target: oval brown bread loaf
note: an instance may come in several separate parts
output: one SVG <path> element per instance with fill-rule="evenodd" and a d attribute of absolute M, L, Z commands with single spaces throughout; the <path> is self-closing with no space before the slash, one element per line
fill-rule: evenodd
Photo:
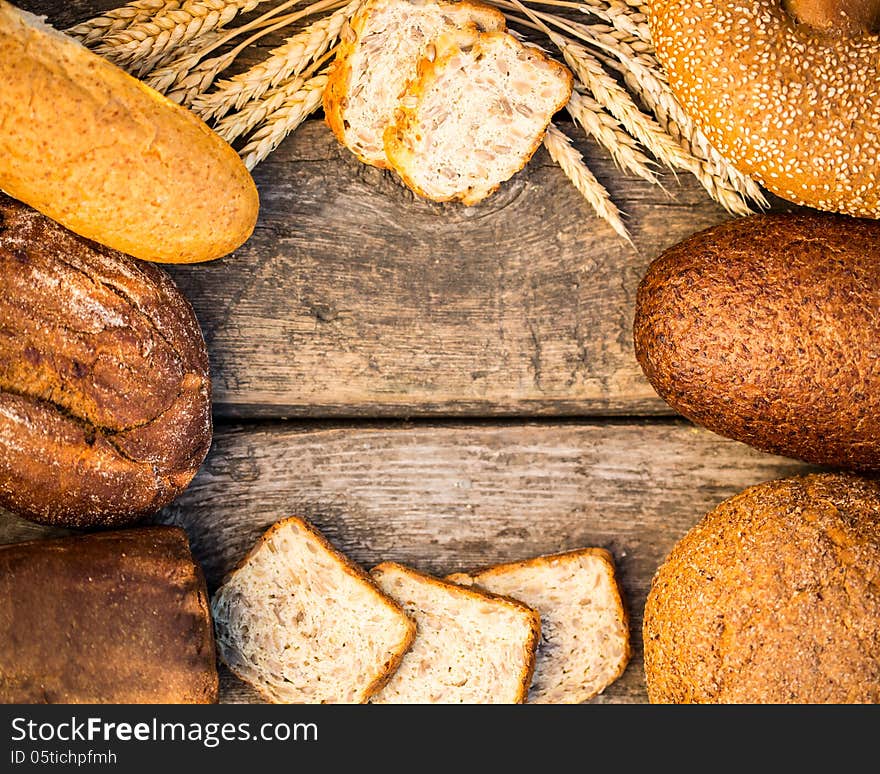
<path fill-rule="evenodd" d="M 251 235 L 260 205 L 255 185 L 237 154 L 190 111 L 181 108 L 73 40 L 46 26 L 39 19 L 0 0 L 0 189 L 25 202 L 83 236 L 142 259 L 163 262 L 194 262 L 215 259 L 236 249 Z"/>
<path fill-rule="evenodd" d="M 652 386 L 676 411 L 711 430 L 766 451 L 817 463 L 868 470 L 880 468 L 880 222 L 817 214 L 752 216 L 703 231 L 667 251 L 651 265 L 638 290 L 634 327 L 635 353 Z"/>
<path fill-rule="evenodd" d="M 208 360 L 201 332 L 190 305 L 162 270 L 84 240 L 31 209 L 0 194 L 0 506 L 38 522 L 78 527 L 118 525 L 134 521 L 166 505 L 189 483 L 206 455 L 211 439 L 211 405 Z"/>
<path fill-rule="evenodd" d="M 645 609 L 644 626 L 645 668 L 649 698 L 654 703 L 880 703 L 880 484 L 834 473 L 771 482 L 751 488 L 719 505 L 680 541 L 654 578 Z"/>
<path fill-rule="evenodd" d="M 0 546 L 0 703 L 211 703 L 217 700 L 218 684 L 212 626 L 204 578 L 190 551 L 186 534 L 180 528 L 164 526 Z"/>
<path fill-rule="evenodd" d="M 792 201 L 822 209 L 863 217 L 880 218 L 880 37 L 880 0 L 651 0 L 649 20 L 657 55 L 666 72 L 672 91 L 714 146 L 741 171 L 758 179 L 769 190 Z"/>

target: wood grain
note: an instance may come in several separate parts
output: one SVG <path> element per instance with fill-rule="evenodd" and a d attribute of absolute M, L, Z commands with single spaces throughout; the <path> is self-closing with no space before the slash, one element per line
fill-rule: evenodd
<path fill-rule="evenodd" d="M 211 352 L 217 417 L 595 415 L 672 413 L 647 384 L 633 356 L 630 331 L 636 287 L 650 260 L 671 244 L 726 217 L 690 176 L 663 176 L 665 190 L 619 173 L 608 156 L 569 125 L 591 167 L 626 214 L 637 250 L 624 243 L 597 217 L 543 150 L 495 195 L 477 207 L 432 204 L 415 198 L 389 174 L 363 165 L 337 143 L 323 123 L 311 120 L 255 170 L 263 207 L 254 237 L 235 254 L 210 265 L 172 267 L 170 271 L 195 307 Z M 95 4 L 78 2 L 49 18 L 82 19 Z M 59 3 L 29 3 L 51 9 Z"/>
<path fill-rule="evenodd" d="M 225 429 L 218 434 L 208 460 L 190 488 L 159 520 L 185 527 L 212 591 L 270 524 L 287 515 L 302 515 L 313 521 L 341 549 L 366 568 L 384 560 L 396 560 L 440 574 L 584 546 L 604 546 L 612 551 L 619 567 L 632 620 L 635 653 L 627 673 L 598 700 L 605 702 L 645 702 L 641 660 L 640 623 L 644 601 L 653 573 L 676 540 L 717 503 L 751 484 L 808 470 L 799 463 L 767 455 L 678 421 L 589 423 L 431 425 L 313 429 L 287 425 Z M 0 543 L 30 537 L 40 530 L 8 515 L 0 521 Z M 223 685 L 223 701 L 256 701 L 257 696 L 227 673 Z"/>

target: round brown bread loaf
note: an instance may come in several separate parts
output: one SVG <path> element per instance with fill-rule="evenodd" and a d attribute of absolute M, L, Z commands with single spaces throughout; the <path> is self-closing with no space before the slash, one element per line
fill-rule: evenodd
<path fill-rule="evenodd" d="M 823 474 L 772 482 L 753 487 L 719 505 L 680 541 L 654 578 L 645 609 L 644 628 L 645 670 L 650 701 L 658 703 L 829 703 L 880 702 L 880 486 L 875 482 L 837 474 Z"/>
<path fill-rule="evenodd" d="M 652 0 L 650 26 L 656 50 L 676 97 L 718 150 L 743 172 L 755 177 L 771 191 L 790 200 L 822 209 L 864 217 L 880 217 L 880 36 L 880 0 L 755 0 L 746 3 L 733 0 Z"/>
<path fill-rule="evenodd" d="M 818 463 L 867 470 L 880 469 L 880 228 L 879 222 L 816 214 L 750 217 L 708 229 L 669 249 L 651 265 L 638 290 L 634 327 L 635 355 L 655 390 L 678 412 L 713 431 L 767 451 Z"/>
<path fill-rule="evenodd" d="M 131 523 L 169 503 L 191 480 L 205 456 L 211 441 L 210 382 L 205 344 L 191 307 L 162 270 L 82 239 L 37 212 L 0 194 L 0 506 L 38 522 L 77 527 Z"/>
<path fill-rule="evenodd" d="M 260 205 L 256 187 L 236 152 L 190 111 L 180 107 L 74 41 L 2 0 L 0 2 L 0 189 L 35 208 L 83 236 L 142 259 L 163 262 L 195 262 L 213 259 L 233 251 L 251 235 Z"/>

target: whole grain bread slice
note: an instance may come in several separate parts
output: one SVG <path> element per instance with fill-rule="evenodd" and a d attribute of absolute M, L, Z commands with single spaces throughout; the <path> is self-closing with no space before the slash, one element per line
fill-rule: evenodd
<path fill-rule="evenodd" d="M 366 573 L 337 551 L 319 532 L 302 519 L 291 517 L 273 525 L 216 593 L 212 604 L 219 655 L 231 670 L 273 703 L 363 703 L 387 681 L 412 643 L 416 626 L 396 602 L 387 597 Z"/>
<path fill-rule="evenodd" d="M 538 648 L 536 665 L 528 699 L 529 703 L 581 703 L 600 693 L 623 673 L 631 654 L 628 623 L 610 552 L 599 548 L 587 548 L 493 567 L 474 573 L 458 573 L 448 576 L 447 580 L 515 598 L 539 611 L 542 624 L 542 637 Z"/>
<path fill-rule="evenodd" d="M 411 81 L 401 99 L 394 123 L 385 130 L 384 143 L 387 160 L 408 186 L 423 196 L 438 201 L 458 200 L 474 205 L 525 166 L 541 142 L 554 113 L 567 103 L 572 89 L 572 75 L 564 66 L 550 59 L 535 48 L 524 45 L 507 33 L 460 30 L 442 35 L 434 44 L 435 56 L 421 59 L 416 78 Z"/>
<path fill-rule="evenodd" d="M 470 589 L 429 576 L 395 563 L 387 562 L 379 565 L 370 572 L 384 591 L 399 602 L 418 625 L 418 633 L 411 649 L 403 658 L 399 668 L 382 690 L 371 699 L 372 703 L 458 703 L 462 704 L 521 703 L 525 700 L 533 671 L 537 644 L 540 634 L 540 616 L 533 610 L 519 602 L 476 589 Z"/>
<path fill-rule="evenodd" d="M 409 80 L 415 77 L 419 60 L 425 55 L 432 56 L 430 46 L 441 33 L 464 27 L 480 30 L 500 30 L 505 28 L 504 16 L 496 9 L 477 2 L 439 2 L 420 0 L 369 0 L 352 19 L 349 32 L 344 35 L 324 93 L 325 119 L 341 143 L 351 149 L 364 163 L 387 168 L 383 137 L 385 129 L 393 120 L 399 98 Z"/>

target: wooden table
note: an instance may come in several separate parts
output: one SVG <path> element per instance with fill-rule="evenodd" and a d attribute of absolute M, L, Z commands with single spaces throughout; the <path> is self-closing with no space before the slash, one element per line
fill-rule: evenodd
<path fill-rule="evenodd" d="M 727 217 L 691 178 L 662 177 L 668 192 L 622 175 L 590 141 L 577 144 L 628 218 L 636 249 L 623 242 L 597 218 L 543 151 L 501 191 L 480 206 L 436 205 L 416 199 L 388 174 L 361 164 L 337 144 L 323 123 L 311 120 L 254 172 L 263 205 L 254 237 L 235 254 L 211 264 L 170 268 L 201 321 L 213 365 L 215 440 L 207 461 L 189 489 L 157 519 L 184 526 L 213 589 L 268 525 L 289 514 L 306 516 L 363 567 L 393 559 L 438 574 L 583 546 L 606 546 L 616 557 L 632 621 L 634 656 L 624 676 L 597 698 L 598 702 L 644 702 L 640 618 L 652 574 L 672 546 L 709 508 L 748 485 L 805 470 L 805 466 L 728 441 L 676 418 L 645 381 L 632 353 L 631 326 L 636 288 L 649 262 L 666 247 Z M 118 2 L 24 2 L 62 27 Z M 0 514 L 0 537 L 4 542 L 61 533 Z M 222 700 L 257 701 L 255 694 L 224 670 Z"/>

